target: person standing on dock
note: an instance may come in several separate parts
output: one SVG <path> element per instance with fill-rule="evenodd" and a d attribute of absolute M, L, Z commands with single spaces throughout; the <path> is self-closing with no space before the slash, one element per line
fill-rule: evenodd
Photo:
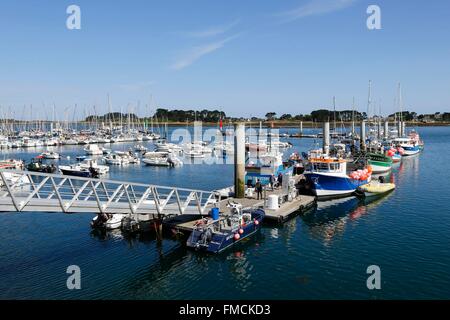
<path fill-rule="evenodd" d="M 260 197 L 262 200 L 262 192 L 263 190 L 262 185 L 259 179 L 257 179 L 257 181 L 255 185 L 255 187 L 257 194 L 257 200 L 260 200 Z"/>
<path fill-rule="evenodd" d="M 272 192 L 274 189 L 275 178 L 273 174 L 272 173 L 269 179 L 269 182 Z"/>
<path fill-rule="evenodd" d="M 280 172 L 278 175 L 277 179 L 278 181 L 278 185 L 281 189 L 282 186 L 283 174 Z"/>

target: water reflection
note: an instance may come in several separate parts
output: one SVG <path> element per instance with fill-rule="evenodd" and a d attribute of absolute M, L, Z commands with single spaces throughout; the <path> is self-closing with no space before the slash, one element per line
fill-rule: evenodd
<path fill-rule="evenodd" d="M 410 156 L 404 157 L 402 157 L 402 161 L 401 161 L 397 171 L 399 174 L 399 180 L 401 181 L 405 173 L 407 173 L 409 177 L 410 176 L 414 176 L 414 178 L 418 178 L 419 177 L 420 153 L 418 153 L 418 154 Z"/>
<path fill-rule="evenodd" d="M 302 220 L 308 228 L 308 230 L 312 238 L 322 241 L 325 246 L 330 245 L 333 239 L 343 234 L 349 221 L 354 221 L 369 213 L 375 208 L 392 196 L 392 192 L 388 194 L 380 197 L 367 198 L 359 199 L 361 198 L 351 197 L 332 200 L 318 203 L 317 209 L 313 210 L 302 216 Z"/>

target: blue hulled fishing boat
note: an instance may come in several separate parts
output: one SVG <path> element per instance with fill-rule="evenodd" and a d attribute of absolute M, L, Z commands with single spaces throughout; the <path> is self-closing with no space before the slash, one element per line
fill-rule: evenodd
<path fill-rule="evenodd" d="M 349 196 L 359 187 L 370 182 L 372 172 L 370 167 L 366 169 L 354 171 L 349 175 L 347 175 L 347 162 L 342 159 L 321 157 L 309 159 L 309 168 L 304 174 L 312 189 L 314 194 L 319 198 L 335 198 Z"/>
<path fill-rule="evenodd" d="M 229 202 L 228 206 L 231 210 L 230 215 L 218 216 L 218 208 L 213 208 L 212 218 L 206 218 L 198 221 L 189 237 L 187 241 L 187 246 L 199 250 L 211 253 L 219 253 L 240 241 L 251 236 L 259 230 L 265 214 L 264 210 L 260 209 L 243 210 L 240 204 L 233 202 Z"/>

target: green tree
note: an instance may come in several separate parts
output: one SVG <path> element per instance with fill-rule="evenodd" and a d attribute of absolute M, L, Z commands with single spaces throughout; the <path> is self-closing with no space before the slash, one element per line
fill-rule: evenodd
<path fill-rule="evenodd" d="M 267 112 L 265 116 L 268 121 L 275 120 L 276 118 L 276 113 L 274 112 Z"/>

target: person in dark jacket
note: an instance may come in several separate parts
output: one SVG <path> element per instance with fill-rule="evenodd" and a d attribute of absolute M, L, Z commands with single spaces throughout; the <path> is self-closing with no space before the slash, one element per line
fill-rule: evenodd
<path fill-rule="evenodd" d="M 255 187 L 257 194 L 257 200 L 260 200 L 260 197 L 262 200 L 262 194 L 263 188 L 261 183 L 259 179 L 256 182 Z"/>
<path fill-rule="evenodd" d="M 281 172 L 278 174 L 277 181 L 278 179 L 278 186 L 281 188 L 282 187 L 283 175 Z"/>
<path fill-rule="evenodd" d="M 270 176 L 270 178 L 269 183 L 272 191 L 274 190 L 275 178 L 273 174 Z"/>

